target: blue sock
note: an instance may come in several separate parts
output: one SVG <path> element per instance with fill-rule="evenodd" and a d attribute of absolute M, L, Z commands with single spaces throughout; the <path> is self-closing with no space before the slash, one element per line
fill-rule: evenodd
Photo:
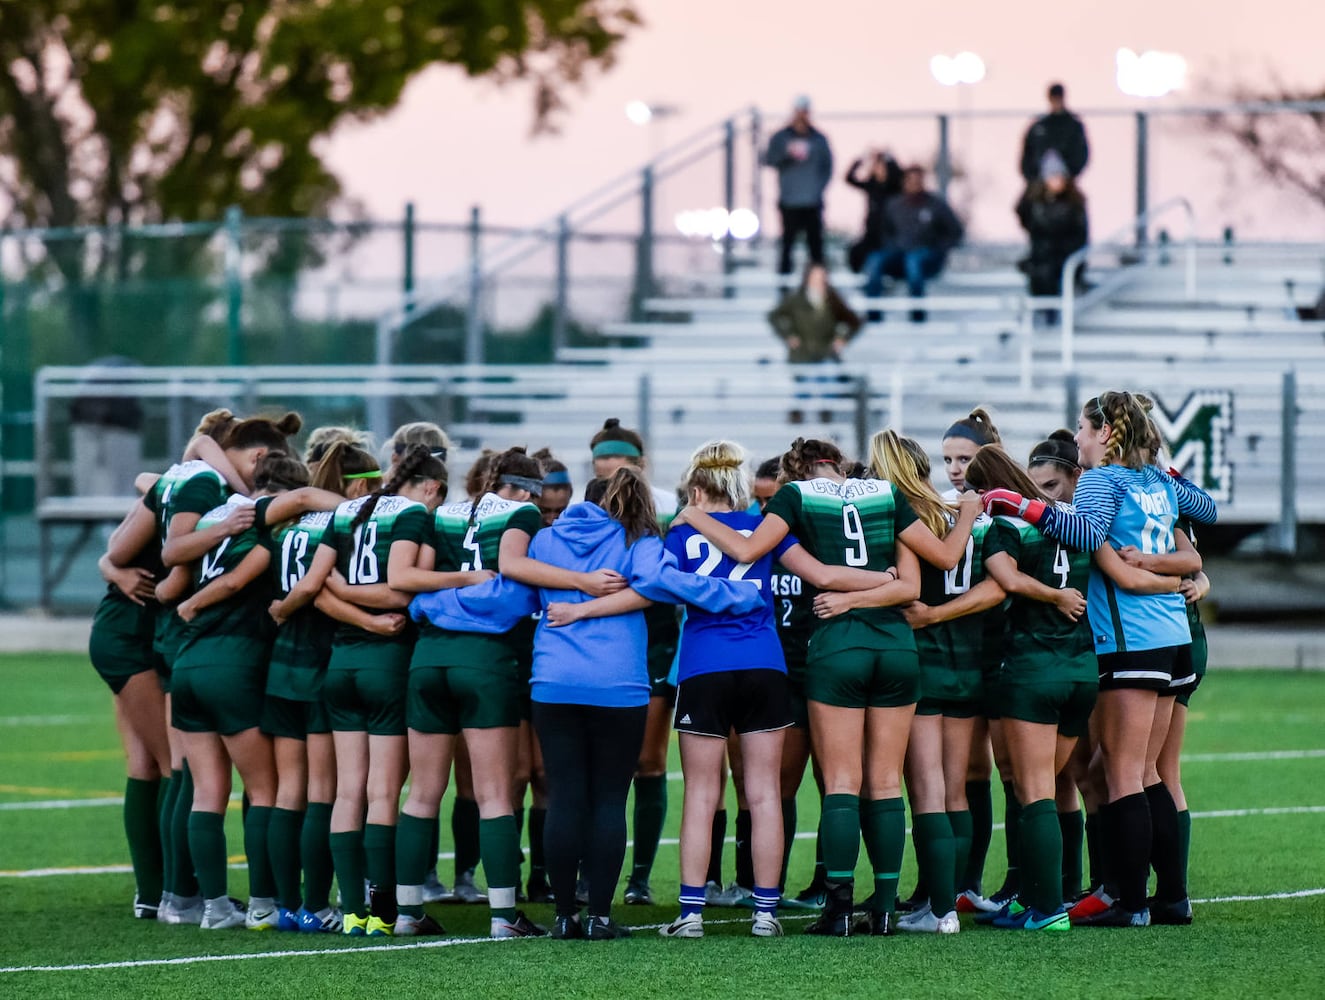
<path fill-rule="evenodd" d="M 768 888 L 762 887 L 755 887 L 752 897 L 757 912 L 764 912 L 775 916 L 781 893 L 777 887 Z"/>
<path fill-rule="evenodd" d="M 680 888 L 679 899 L 681 906 L 681 917 L 687 917 L 693 914 L 702 914 L 705 904 L 706 895 L 704 886 L 692 886 L 683 884 Z"/>

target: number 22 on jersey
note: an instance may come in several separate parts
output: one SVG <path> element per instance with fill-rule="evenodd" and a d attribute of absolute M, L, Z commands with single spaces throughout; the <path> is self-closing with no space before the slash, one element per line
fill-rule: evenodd
<path fill-rule="evenodd" d="M 696 533 L 686 538 L 686 553 L 688 558 L 702 560 L 694 572 L 701 576 L 711 576 L 722 560 L 722 552 L 702 535 Z M 752 567 L 753 563 L 737 563 L 727 578 L 734 581 L 743 580 Z M 749 529 L 740 529 L 738 533 L 749 538 L 754 532 Z M 762 580 L 750 580 L 757 587 L 762 588 Z"/>

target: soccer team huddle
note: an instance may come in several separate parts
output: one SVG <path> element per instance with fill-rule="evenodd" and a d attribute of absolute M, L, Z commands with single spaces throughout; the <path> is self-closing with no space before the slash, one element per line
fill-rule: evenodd
<path fill-rule="evenodd" d="M 1188 701 L 1206 669 L 1198 602 L 1208 590 L 1193 530 L 1216 519 L 1214 500 L 1160 461 L 1162 444 L 1144 395 L 1108 391 L 1084 403 L 1076 432 L 1056 431 L 1018 462 L 982 408 L 954 422 L 938 443 L 952 490 L 939 494 L 923 444 L 882 429 L 861 464 L 827 441 L 796 439 L 785 454 L 750 469 L 740 445 L 718 439 L 696 449 L 675 494 L 649 486 L 643 438 L 612 418 L 589 441 L 595 475 L 577 504 L 567 466 L 546 452 L 484 451 L 465 477 L 464 499 L 449 500 L 448 436 L 432 423 L 402 425 L 376 455 L 364 433 L 338 426 L 313 429 L 299 458 L 300 416 L 238 418 L 224 409 L 205 415 L 179 464 L 138 478 L 143 497 L 114 532 L 99 565 L 109 587 L 93 621 L 91 662 L 112 690 L 128 763 L 124 815 L 137 889 L 134 916 L 175 924 L 372 936 L 443 935 L 433 902 L 487 902 L 492 937 L 627 938 L 611 913 L 627 851 L 626 803 L 634 786 L 634 855 L 623 902 L 653 904 L 649 880 L 665 817 L 669 731 L 677 731 L 684 782 L 677 917 L 658 931 L 666 937 L 702 938 L 706 905 L 747 906 L 754 937 L 781 937 L 780 909 L 812 910 L 805 933 L 838 936 L 958 932 L 961 912 L 997 929 L 1042 930 L 1191 923 L 1186 881 L 1190 823 L 1179 772 Z M 798 793 L 809 766 L 821 798 L 814 879 L 801 892 L 786 891 Z M 234 768 L 242 780 L 248 905 L 229 897 L 225 819 Z M 993 770 L 1005 790 L 1007 879 L 991 894 L 980 884 L 991 839 Z M 449 891 L 437 876 L 441 800 L 455 771 L 456 881 Z M 736 881 L 721 885 L 727 772 L 738 794 Z M 914 894 L 899 900 L 908 803 L 919 880 Z M 525 901 L 556 906 L 550 928 L 517 907 Z M 854 885 L 862 841 L 873 876 L 870 888 Z M 520 846 L 528 794 L 529 878 Z"/>

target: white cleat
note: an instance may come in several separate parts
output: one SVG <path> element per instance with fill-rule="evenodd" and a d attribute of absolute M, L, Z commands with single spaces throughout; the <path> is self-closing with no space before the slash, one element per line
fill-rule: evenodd
<path fill-rule="evenodd" d="M 782 937 L 784 933 L 783 928 L 777 917 L 770 913 L 762 911 L 756 911 L 752 918 L 751 935 L 757 937 Z"/>
<path fill-rule="evenodd" d="M 169 909 L 163 922 L 176 925 L 200 925 L 204 917 L 205 905 L 201 896 L 182 898 L 176 895 L 172 897 Z"/>
<path fill-rule="evenodd" d="M 694 913 L 689 915 L 679 916 L 669 924 L 659 929 L 659 936 L 666 938 L 700 938 L 704 937 L 703 917 L 701 913 Z"/>
<path fill-rule="evenodd" d="M 279 924 L 279 909 L 274 899 L 266 898 L 251 897 L 248 906 L 245 916 L 245 925 L 249 930 L 260 931 L 272 930 L 277 928 Z"/>
<path fill-rule="evenodd" d="M 206 931 L 239 928 L 245 926 L 246 920 L 246 913 L 235 905 L 228 897 L 220 897 L 216 899 L 206 901 L 204 908 L 204 914 L 200 923 L 201 929 Z"/>

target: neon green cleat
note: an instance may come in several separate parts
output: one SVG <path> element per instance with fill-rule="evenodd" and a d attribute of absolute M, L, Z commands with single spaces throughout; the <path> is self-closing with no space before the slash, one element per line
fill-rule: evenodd
<path fill-rule="evenodd" d="M 367 926 L 369 918 L 365 916 L 361 916 L 351 913 L 346 913 L 343 917 L 342 933 L 348 936 L 365 936 L 367 932 Z"/>

